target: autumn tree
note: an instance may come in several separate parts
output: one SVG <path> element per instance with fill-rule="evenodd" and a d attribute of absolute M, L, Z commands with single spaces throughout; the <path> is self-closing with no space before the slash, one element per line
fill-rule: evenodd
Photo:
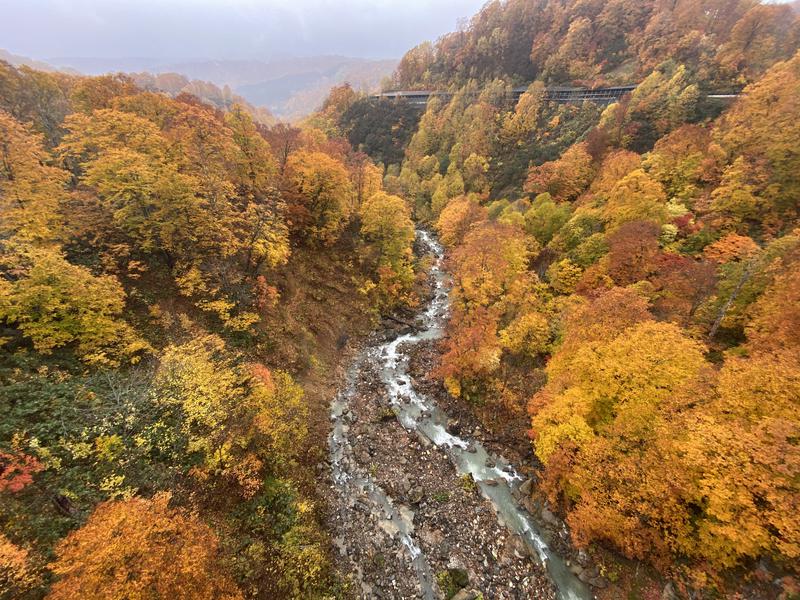
<path fill-rule="evenodd" d="M 676 325 L 644 321 L 622 330 L 618 336 L 602 341 L 589 341 L 582 343 L 569 342 L 548 365 L 548 383 L 532 400 L 530 406 L 536 454 L 545 464 L 545 487 L 554 498 L 565 494 L 573 503 L 567 518 L 580 545 L 599 540 L 610 541 L 627 556 L 640 558 L 649 554 L 664 555 L 661 531 L 684 531 L 685 527 L 681 511 L 681 484 L 684 477 L 678 477 L 671 489 L 663 484 L 663 476 L 649 477 L 646 465 L 656 465 L 664 457 L 659 425 L 671 408 L 696 382 L 706 367 L 702 346 L 683 335 Z"/>
<path fill-rule="evenodd" d="M 60 148 L 63 158 L 74 170 L 84 184 L 95 190 L 115 226 L 124 232 L 142 251 L 164 257 L 171 269 L 179 259 L 190 260 L 215 248 L 223 253 L 231 250 L 215 243 L 212 234 L 214 228 L 208 201 L 197 195 L 197 179 L 180 171 L 177 164 L 168 155 L 166 141 L 154 123 L 132 114 L 104 108 L 89 115 L 76 114 L 69 117 L 65 125 L 69 131 Z"/>
<path fill-rule="evenodd" d="M 410 293 L 413 282 L 412 253 L 411 245 L 414 239 L 414 226 L 410 217 L 410 210 L 407 204 L 402 198 L 379 191 L 366 200 L 359 211 L 361 222 L 361 234 L 367 246 L 373 268 L 378 274 L 377 291 L 380 305 L 385 308 L 390 308 L 398 303 L 413 302 Z"/>
<path fill-rule="evenodd" d="M 532 167 L 529 171 L 525 185 L 525 191 L 534 194 L 548 193 L 557 201 L 568 201 L 573 200 L 587 188 L 593 177 L 594 173 L 593 161 L 586 149 L 586 143 L 579 143 L 566 150 L 558 160 L 547 162 L 539 166 Z"/>
<path fill-rule="evenodd" d="M 533 236 L 542 246 L 546 246 L 554 236 L 569 219 L 571 213 L 568 204 L 557 204 L 549 193 L 543 193 L 536 196 L 532 202 L 529 210 L 524 214 L 525 228 L 526 232 Z"/>
<path fill-rule="evenodd" d="M 154 401 L 167 409 L 187 438 L 187 452 L 199 453 L 209 468 L 222 468 L 230 461 L 233 442 L 229 434 L 228 420 L 235 405 L 242 398 L 241 380 L 234 369 L 224 351 L 224 343 L 219 337 L 210 336 L 179 346 L 170 346 L 164 351 L 153 384 L 152 393 Z"/>
<path fill-rule="evenodd" d="M 464 243 L 455 249 L 452 256 L 454 284 L 451 296 L 453 311 L 444 352 L 438 373 L 451 393 L 460 397 L 479 399 L 491 384 L 491 376 L 499 367 L 503 348 L 498 334 L 500 328 L 505 328 L 504 344 L 510 351 L 529 355 L 540 349 L 543 334 L 534 330 L 542 324 L 531 317 L 526 320 L 522 315 L 533 313 L 539 302 L 535 288 L 537 281 L 536 276 L 528 271 L 528 264 L 533 246 L 522 230 L 514 226 L 493 222 L 486 222 L 471 229 L 464 239 Z"/>
<path fill-rule="evenodd" d="M 620 146 L 639 152 L 649 150 L 658 138 L 685 123 L 694 120 L 700 97 L 700 91 L 693 74 L 685 65 L 677 65 L 671 61 L 666 61 L 643 79 L 629 97 L 608 107 L 601 118 L 601 126 L 609 130 Z"/>
<path fill-rule="evenodd" d="M 660 183 L 655 180 L 642 170 L 637 169 L 619 180 L 608 193 L 608 199 L 603 211 L 609 230 L 615 229 L 627 222 L 645 220 L 661 225 L 667 221 L 669 216 L 666 205 L 667 198 Z"/>
<path fill-rule="evenodd" d="M 517 317 L 506 327 L 499 332 L 499 342 L 503 349 L 514 354 L 524 355 L 532 358 L 549 351 L 552 334 L 551 327 L 546 315 L 536 312 L 527 312 Z"/>
<path fill-rule="evenodd" d="M 49 165 L 50 158 L 43 148 L 41 138 L 19 123 L 6 113 L 0 111 L 0 237 L 7 239 L 13 236 L 22 241 L 35 243 L 52 242 L 60 237 L 59 209 L 65 196 L 66 173 Z"/>
<path fill-rule="evenodd" d="M 76 352 L 86 362 L 113 365 L 124 359 L 131 359 L 150 347 L 121 318 L 125 303 L 125 294 L 117 279 L 108 275 L 94 276 L 88 269 L 69 263 L 59 251 L 48 249 L 38 249 L 13 256 L 14 260 L 19 261 L 17 278 L 13 281 L 0 280 L 0 319 L 17 328 L 31 341 L 38 352 L 49 353 L 55 349 L 73 343 Z"/>
<path fill-rule="evenodd" d="M 715 291 L 717 282 L 716 267 L 713 263 L 700 261 L 674 253 L 663 253 L 654 264 L 655 274 L 652 279 L 655 293 L 653 310 L 659 317 L 677 322 L 685 327 L 689 326 L 697 310 Z"/>
<path fill-rule="evenodd" d="M 14 544 L 4 536 L 0 534 L 0 597 L 4 600 L 10 600 L 21 597 L 31 591 L 39 582 L 40 577 L 35 568 L 31 563 L 28 551 Z"/>
<path fill-rule="evenodd" d="M 800 299 L 800 279 L 795 265 L 778 274 L 764 292 L 749 309 L 750 319 L 745 328 L 749 346 L 759 350 L 800 349 L 800 324 L 796 308 Z"/>
<path fill-rule="evenodd" d="M 170 507 L 170 494 L 160 494 L 151 499 L 136 498 L 99 504 L 84 526 L 67 536 L 56 548 L 57 559 L 50 566 L 59 579 L 53 584 L 48 597 L 54 600 L 81 597 L 106 598 L 136 597 L 147 598 L 175 598 L 232 599 L 241 598 L 242 594 L 220 565 L 219 541 L 213 531 L 194 514 L 185 510 Z"/>
<path fill-rule="evenodd" d="M 349 215 L 350 198 L 352 194 L 352 188 L 347 170 L 341 162 L 321 152 L 309 152 L 302 150 L 288 157 L 284 184 L 291 229 L 309 240 L 329 245 L 337 239 Z"/>
<path fill-rule="evenodd" d="M 627 329 L 639 323 L 653 320 L 648 300 L 629 288 L 614 287 L 596 294 L 591 300 L 584 300 L 574 306 L 566 308 L 561 320 L 563 351 L 568 354 L 581 345 L 591 342 L 609 342 Z"/>
<path fill-rule="evenodd" d="M 373 163 L 367 154 L 356 152 L 348 161 L 348 167 L 353 191 L 353 195 L 350 210 L 355 211 L 359 210 L 363 202 L 382 189 L 382 172 L 381 168 Z"/>
<path fill-rule="evenodd" d="M 511 287 L 514 281 L 525 274 L 533 247 L 522 231 L 512 226 L 495 223 L 488 223 L 469 232 L 465 238 L 464 243 L 454 251 L 452 257 L 455 281 L 453 292 L 457 304 L 469 307 L 478 305 L 489 306 L 499 301 Z"/>
<path fill-rule="evenodd" d="M 41 462 L 33 456 L 18 452 L 9 453 L 0 451 L 0 492 L 19 492 L 27 486 L 33 483 L 33 475 L 38 472 L 42 471 L 44 467 Z"/>
<path fill-rule="evenodd" d="M 798 111 L 798 98 L 796 92 L 800 78 L 800 53 L 785 62 L 776 64 L 760 81 L 748 87 L 744 96 L 722 119 L 715 136 L 730 157 L 745 157 L 742 161 L 746 164 L 764 164 L 769 183 L 773 184 L 769 212 L 773 215 L 769 224 L 769 230 L 779 229 L 796 218 L 796 199 L 800 189 L 796 174 L 800 168 L 794 146 L 800 124 L 795 117 Z"/>
<path fill-rule="evenodd" d="M 626 150 L 615 150 L 610 152 L 604 157 L 590 186 L 589 191 L 594 195 L 606 196 L 614 187 L 618 182 L 641 166 L 641 158 L 639 154 Z"/>
<path fill-rule="evenodd" d="M 136 93 L 136 88 L 131 78 L 123 74 L 115 74 L 96 77 L 82 77 L 71 90 L 70 98 L 76 110 L 87 114 L 99 109 L 109 109 L 116 98 L 130 95 Z"/>
<path fill-rule="evenodd" d="M 303 392 L 286 372 L 272 372 L 264 367 L 241 365 L 226 350 L 223 340 L 216 336 L 206 336 L 180 345 L 170 345 L 163 353 L 151 390 L 152 400 L 164 410 L 165 419 L 181 433 L 172 442 L 177 445 L 185 444 L 185 451 L 200 456 L 204 464 L 202 472 L 219 476 L 225 481 L 233 481 L 247 498 L 261 488 L 268 467 L 285 467 L 296 457 L 306 433 L 305 417 L 307 410 L 303 403 Z"/>
<path fill-rule="evenodd" d="M 796 43 L 792 41 L 793 31 L 793 21 L 795 17 L 788 6 L 755 4 L 735 23 L 730 32 L 730 38 L 719 50 L 717 58 L 722 68 L 740 73 L 746 78 L 755 78 L 777 62 L 790 57 Z"/>
<path fill-rule="evenodd" d="M 792 441 L 798 430 L 798 410 L 796 400 L 800 384 L 795 367 L 797 359 L 796 349 L 772 354 L 761 354 L 748 359 L 733 357 L 727 360 L 719 374 L 717 394 L 687 421 L 685 446 L 687 461 L 694 472 L 698 487 L 693 501 L 704 509 L 697 521 L 696 538 L 685 548 L 688 555 L 710 562 L 715 568 L 729 568 L 758 556 L 768 556 L 785 565 L 800 556 L 800 530 L 795 519 L 785 518 L 795 510 L 799 489 L 791 474 L 800 466 L 800 454 Z"/>
<path fill-rule="evenodd" d="M 269 144 L 260 134 L 251 116 L 240 106 L 236 105 L 225 116 L 225 124 L 231 130 L 235 149 L 233 160 L 235 176 L 234 181 L 239 188 L 241 193 L 258 199 L 277 183 L 276 178 L 277 168 Z"/>
<path fill-rule="evenodd" d="M 645 221 L 632 221 L 621 226 L 614 233 L 609 236 L 609 249 L 607 271 L 614 281 L 621 285 L 627 285 L 648 278 L 656 269 L 655 262 L 659 252 L 658 237 L 660 230 L 654 223 Z"/>
<path fill-rule="evenodd" d="M 278 164 L 278 172 L 281 177 L 284 175 L 289 156 L 300 147 L 301 130 L 296 127 L 283 123 L 278 123 L 273 126 L 265 130 L 263 135 L 269 144 Z"/>
<path fill-rule="evenodd" d="M 303 449 L 308 435 L 308 426 L 309 409 L 303 388 L 286 372 L 278 370 L 271 371 L 261 365 L 253 365 L 250 370 L 249 390 L 244 403 L 247 411 L 251 416 L 250 426 L 252 430 L 247 437 L 248 449 L 270 465 L 274 471 L 279 472 L 292 467 Z"/>
<path fill-rule="evenodd" d="M 487 219 L 487 211 L 473 198 L 468 196 L 451 199 L 441 212 L 436 223 L 436 228 L 442 243 L 448 246 L 455 246 L 460 244 L 473 226 Z"/>
<path fill-rule="evenodd" d="M 670 200 L 691 204 L 703 187 L 715 178 L 718 168 L 717 161 L 719 157 L 710 147 L 711 141 L 711 132 L 709 128 L 698 125 L 684 125 L 657 141 L 652 151 L 642 163 L 647 172 L 660 182 Z"/>
<path fill-rule="evenodd" d="M 710 208 L 711 217 L 719 230 L 747 234 L 755 223 L 765 223 L 764 217 L 769 210 L 770 193 L 766 188 L 766 173 L 740 156 L 723 172 L 720 184 L 712 193 L 712 200 Z"/>
<path fill-rule="evenodd" d="M 479 306 L 468 312 L 460 311 L 454 314 L 449 325 L 446 348 L 441 358 L 441 365 L 436 374 L 441 377 L 448 392 L 454 396 L 477 401 L 482 397 L 483 385 L 492 373 L 499 368 L 502 349 L 497 333 L 497 312 L 483 306 Z M 515 346 L 514 342 L 508 343 Z"/>

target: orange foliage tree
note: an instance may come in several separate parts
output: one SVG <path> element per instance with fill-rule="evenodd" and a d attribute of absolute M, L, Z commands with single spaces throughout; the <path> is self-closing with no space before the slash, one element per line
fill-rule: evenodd
<path fill-rule="evenodd" d="M 103 503 L 96 508 L 84 526 L 67 536 L 56 548 L 57 559 L 50 566 L 58 578 L 47 597 L 53 600 L 83 598 L 113 599 L 120 598 L 156 598 L 233 600 L 243 598 L 242 594 L 220 565 L 218 540 L 213 531 L 192 513 L 169 506 L 170 496 L 162 493 L 152 499 L 134 498 L 128 500 Z"/>

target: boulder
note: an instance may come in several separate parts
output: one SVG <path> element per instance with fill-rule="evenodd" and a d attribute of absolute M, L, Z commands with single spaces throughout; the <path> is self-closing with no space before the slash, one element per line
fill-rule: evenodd
<path fill-rule="evenodd" d="M 551 526 L 556 527 L 560 524 L 556 516 L 547 508 L 543 507 L 541 511 L 541 517 L 544 522 Z"/>
<path fill-rule="evenodd" d="M 584 570 L 584 569 L 581 565 L 574 563 L 572 564 L 568 564 L 568 568 L 570 572 L 576 576 L 580 577 Z"/>
<path fill-rule="evenodd" d="M 667 582 L 662 591 L 661 596 L 661 600 L 677 600 L 678 597 L 673 584 L 671 581 Z"/>
<path fill-rule="evenodd" d="M 600 576 L 599 568 L 596 566 L 584 569 L 577 575 L 580 580 L 586 583 L 589 583 Z"/>
<path fill-rule="evenodd" d="M 447 426 L 446 428 L 448 432 L 453 435 L 457 435 L 460 434 L 462 427 L 457 419 L 451 419 L 447 421 Z"/>
<path fill-rule="evenodd" d="M 592 586 L 601 589 L 608 588 L 609 582 L 606 578 L 602 576 L 598 576 L 590 579 L 586 582 Z"/>

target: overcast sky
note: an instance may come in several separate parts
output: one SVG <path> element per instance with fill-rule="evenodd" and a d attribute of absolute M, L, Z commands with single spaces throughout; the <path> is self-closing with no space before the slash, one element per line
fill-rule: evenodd
<path fill-rule="evenodd" d="M 0 0 L 0 46 L 14 53 L 40 59 L 56 57 L 80 57 L 231 58 L 266 59 L 281 55 L 303 56 L 334 54 L 373 58 L 399 58 L 409 48 L 426 39 L 432 40 L 456 27 L 458 20 L 473 15 L 486 0 Z"/>

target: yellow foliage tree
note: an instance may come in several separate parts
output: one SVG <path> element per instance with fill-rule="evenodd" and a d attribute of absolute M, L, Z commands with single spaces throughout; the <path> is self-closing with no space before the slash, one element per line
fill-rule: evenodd
<path fill-rule="evenodd" d="M 319 241 L 323 244 L 331 244 L 337 239 L 350 213 L 350 199 L 352 195 L 352 187 L 347 169 L 341 162 L 321 152 L 298 151 L 291 155 L 287 162 L 285 174 L 285 192 L 291 228 L 299 233 L 307 239 Z"/>
<path fill-rule="evenodd" d="M 15 261 L 19 274 L 15 281 L 0 281 L 0 319 L 17 328 L 31 340 L 37 351 L 45 353 L 69 344 L 75 344 L 77 353 L 85 362 L 114 365 L 124 358 L 133 359 L 139 353 L 149 348 L 120 317 L 125 305 L 125 293 L 116 278 L 106 275 L 94 276 L 86 268 L 69 263 L 57 250 L 41 248 L 5 258 Z"/>
<path fill-rule="evenodd" d="M 407 204 L 402 198 L 382 192 L 378 192 L 364 202 L 359 212 L 361 219 L 361 233 L 366 243 L 374 270 L 378 276 L 377 292 L 381 308 L 390 309 L 401 303 L 412 303 L 413 299 L 410 294 L 414 278 L 412 263 L 412 243 L 414 239 L 414 226 L 410 216 L 410 210 Z"/>
<path fill-rule="evenodd" d="M 666 203 L 667 198 L 660 183 L 651 177 L 641 169 L 637 169 L 624 177 L 615 184 L 608 194 L 608 199 L 603 209 L 603 215 L 609 230 L 613 231 L 628 222 L 644 220 L 654 222 L 661 225 L 667 222 L 669 218 Z"/>
<path fill-rule="evenodd" d="M 487 219 L 487 211 L 476 199 L 469 196 L 462 196 L 450 200 L 441 212 L 436 222 L 436 226 L 441 242 L 447 246 L 455 246 L 461 243 L 472 226 Z"/>
<path fill-rule="evenodd" d="M 7 239 L 13 236 L 22 241 L 39 243 L 52 242 L 60 237 L 59 207 L 66 194 L 64 187 L 67 173 L 48 165 L 49 158 L 43 148 L 41 136 L 33 133 L 4 112 L 0 110 L 0 238 Z"/>

